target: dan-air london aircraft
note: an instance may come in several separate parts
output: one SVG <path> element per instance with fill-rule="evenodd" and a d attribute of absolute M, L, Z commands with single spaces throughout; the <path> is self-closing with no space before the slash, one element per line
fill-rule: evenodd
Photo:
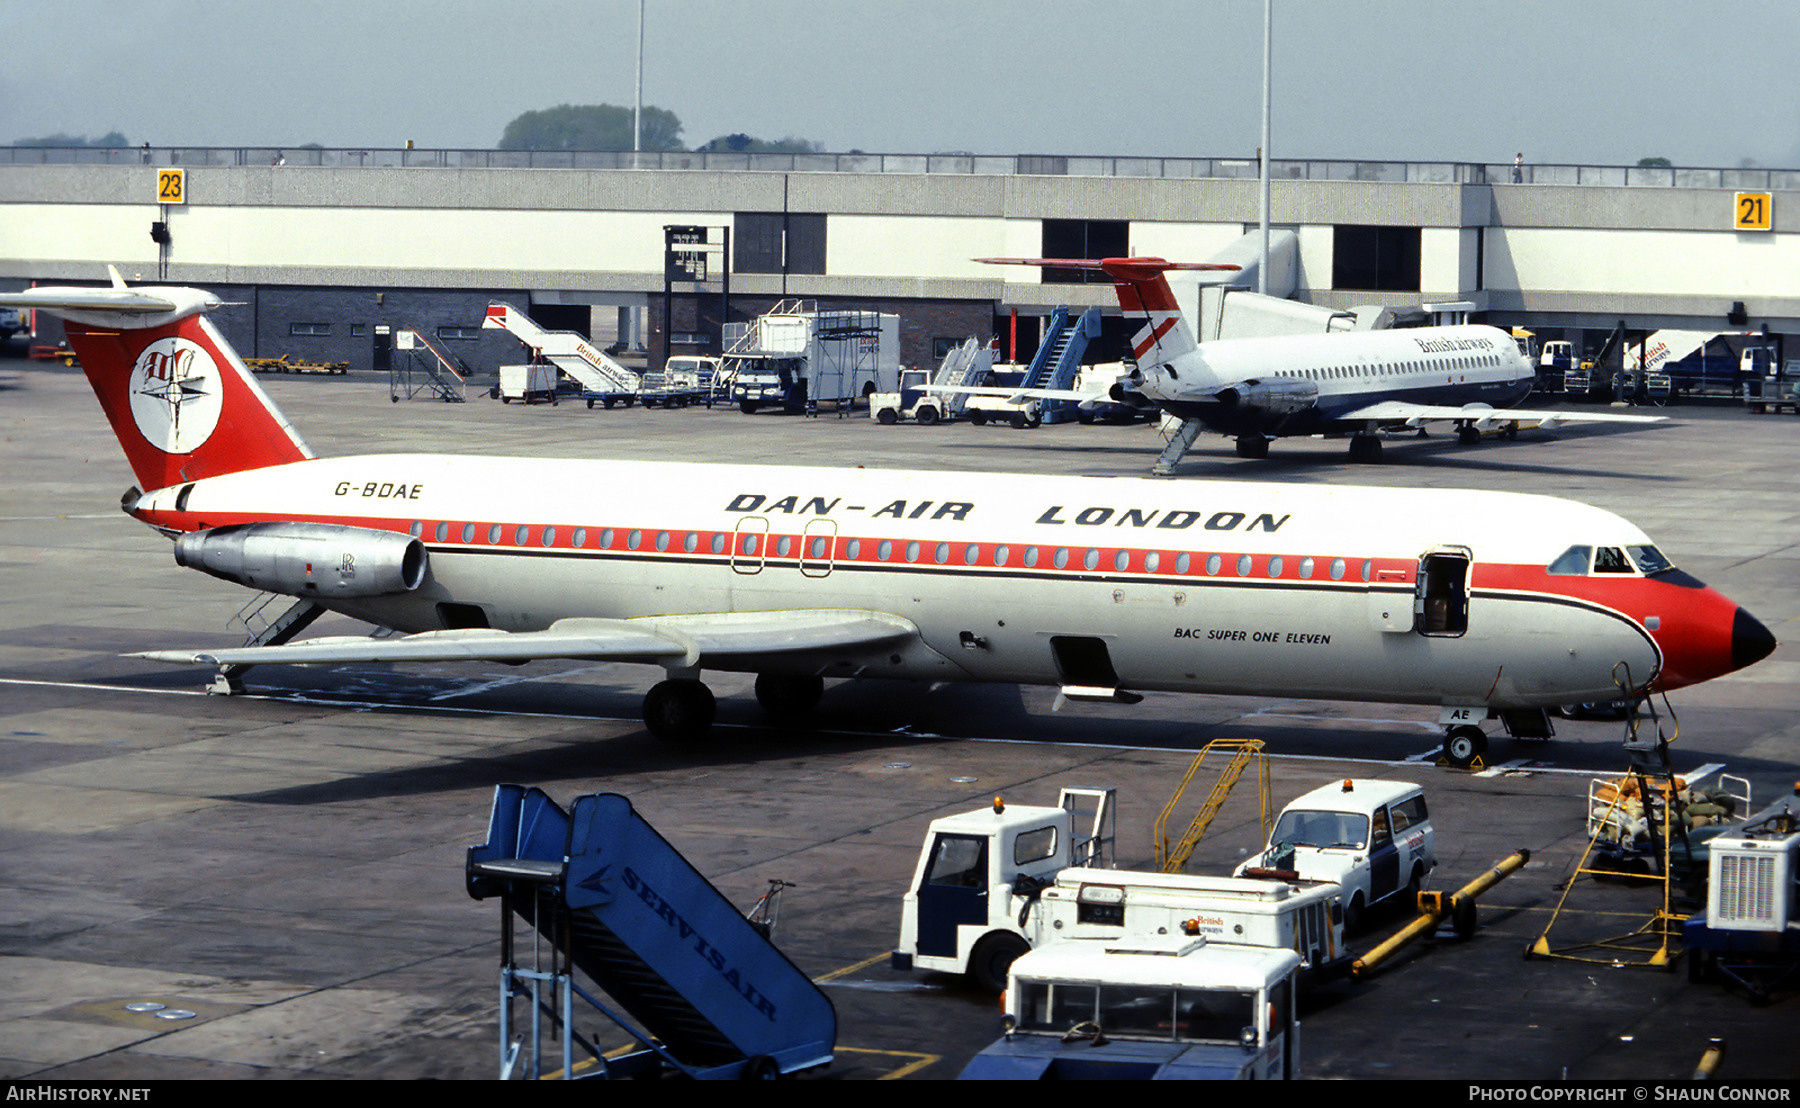
<path fill-rule="evenodd" d="M 1112 278 L 1124 316 L 1144 321 L 1132 342 L 1137 368 L 1101 396 L 1073 390 L 1023 390 L 994 387 L 933 386 L 933 390 L 1093 402 L 1104 400 L 1157 408 L 1183 422 L 1154 471 L 1166 475 L 1203 430 L 1234 437 L 1240 458 L 1266 458 L 1272 437 L 1321 434 L 1350 435 L 1349 456 L 1355 462 L 1379 462 L 1382 454 L 1381 431 L 1451 421 L 1465 444 L 1478 442 L 1483 431 L 1500 430 L 1513 437 L 1523 421 L 1549 430 L 1568 422 L 1650 423 L 1665 418 L 1606 412 L 1516 409 L 1532 390 L 1536 371 L 1511 337 L 1496 328 L 1478 325 L 1394 329 L 1197 342 L 1165 274 L 1172 270 L 1236 269 L 1211 263 L 1171 263 L 1160 258 L 1062 259 L 985 258 L 986 263 L 1101 270 Z"/>
<path fill-rule="evenodd" d="M 122 509 L 172 540 L 177 564 L 298 600 L 286 617 L 244 648 L 148 652 L 141 658 L 221 667 L 223 679 L 252 664 L 583 659 L 643 663 L 667 672 L 643 699 L 644 722 L 659 737 L 697 737 L 712 725 L 716 702 L 700 676 L 706 669 L 756 673 L 756 698 L 777 719 L 810 711 L 829 677 L 995 682 L 1055 686 L 1063 699 L 1134 702 L 1150 690 L 1437 705 L 1451 756 L 1466 764 L 1486 748 L 1482 721 L 1499 717 L 1514 734 L 1548 734 L 1546 708 L 1680 688 L 1748 666 L 1774 650 L 1771 632 L 1738 605 L 1676 568 L 1643 532 L 1616 515 L 1568 500 L 1514 493 L 912 471 L 405 454 L 315 458 L 205 314 L 222 301 L 191 287 L 126 287 L 114 270 L 112 288 L 41 288 L 0 297 L 0 304 L 57 313 L 136 475 Z M 291 637 L 325 609 L 406 633 L 398 637 Z"/>

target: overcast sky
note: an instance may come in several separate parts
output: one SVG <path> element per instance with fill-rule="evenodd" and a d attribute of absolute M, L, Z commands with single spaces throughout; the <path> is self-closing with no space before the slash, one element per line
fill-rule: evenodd
<path fill-rule="evenodd" d="M 832 151 L 1246 156 L 1259 146 L 1262 0 L 648 0 L 643 102 L 675 112 L 688 146 L 728 133 L 812 139 Z M 178 145 L 491 147 L 518 113 L 565 103 L 634 103 L 638 0 L 0 0 L 9 45 L 0 75 L 0 143 L 58 133 L 97 136 L 117 129 L 133 144 Z M 1274 156 L 1507 162 L 1629 163 L 1653 155 L 1691 166 L 1800 165 L 1800 81 L 1793 76 L 1800 7 L 1794 0 L 1515 0 L 1486 4 L 1417 0 L 1275 0 Z"/>

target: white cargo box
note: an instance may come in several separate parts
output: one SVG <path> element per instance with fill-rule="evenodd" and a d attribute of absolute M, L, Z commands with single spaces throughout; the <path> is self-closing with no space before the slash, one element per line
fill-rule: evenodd
<path fill-rule="evenodd" d="M 558 369 L 552 365 L 530 364 L 499 367 L 499 398 L 504 402 L 519 400 L 527 403 L 540 399 L 555 402 L 558 377 Z"/>

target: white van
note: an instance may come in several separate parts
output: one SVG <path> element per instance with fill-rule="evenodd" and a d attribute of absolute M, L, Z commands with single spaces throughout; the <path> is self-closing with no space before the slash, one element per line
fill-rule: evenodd
<path fill-rule="evenodd" d="M 1237 876 L 1266 871 L 1297 874 L 1303 880 L 1335 882 L 1340 886 L 1346 934 L 1355 930 L 1369 908 L 1399 894 L 1408 908 L 1416 901 L 1416 893 L 1436 865 L 1434 833 L 1422 787 L 1404 782 L 1348 778 L 1300 796 L 1281 811 L 1264 851 L 1238 867 Z"/>

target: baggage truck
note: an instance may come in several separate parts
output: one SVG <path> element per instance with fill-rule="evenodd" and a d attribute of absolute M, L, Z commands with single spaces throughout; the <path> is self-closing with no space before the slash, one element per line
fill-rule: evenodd
<path fill-rule="evenodd" d="M 978 1053 L 959 1077 L 976 1080 L 1283 1079 L 1300 1077 L 1300 1026 L 1295 1009 L 1301 958 L 1288 949 L 1223 944 L 1184 935 L 1154 935 L 1056 943 L 1029 952 L 1013 963 L 1007 984 L 1002 1038 Z"/>
<path fill-rule="evenodd" d="M 1311 974 L 1325 975 L 1348 965 L 1337 885 L 1294 878 L 1232 878 L 1120 870 L 1109 867 L 1112 790 L 1064 790 L 1057 808 L 1003 804 L 932 821 L 903 902 L 900 938 L 891 959 L 894 967 L 967 974 L 976 986 L 996 992 L 1004 986 L 1008 967 L 1026 952 L 1060 940 L 1114 940 L 1132 936 L 1181 933 L 1222 943 L 1274 947 L 1295 951 Z M 1075 810 L 1084 800 L 1094 802 L 1093 823 L 1082 830 Z"/>
<path fill-rule="evenodd" d="M 897 391 L 899 371 L 899 316 L 855 309 L 818 309 L 814 301 L 788 300 L 748 324 L 726 350 L 723 366 L 732 379 L 730 398 L 745 414 L 776 406 L 786 411 L 814 413 L 824 404 L 846 412 L 873 393 Z"/>

